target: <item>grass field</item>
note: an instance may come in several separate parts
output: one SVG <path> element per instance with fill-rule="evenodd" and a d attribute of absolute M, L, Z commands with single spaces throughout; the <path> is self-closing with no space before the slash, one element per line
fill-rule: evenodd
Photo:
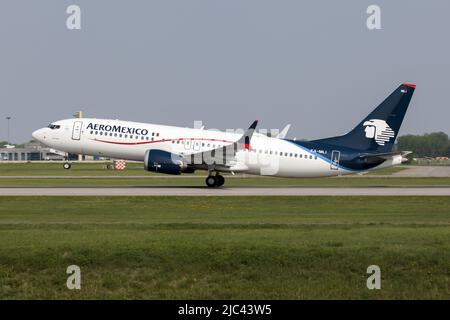
<path fill-rule="evenodd" d="M 161 175 L 145 171 L 140 163 L 129 163 L 127 169 L 123 171 L 105 169 L 106 163 L 75 163 L 71 170 L 64 170 L 61 163 L 1 163 L 0 168 L 0 187 L 21 186 L 40 186 L 44 187 L 73 186 L 182 186 L 205 186 L 204 180 L 206 175 L 205 171 L 198 171 L 194 174 L 184 174 L 180 176 Z M 378 186 L 450 186 L 450 177 L 437 178 L 384 177 L 405 169 L 405 167 L 392 167 L 371 172 L 370 175 L 327 178 L 304 178 L 298 179 L 265 177 L 246 175 L 225 175 L 226 179 L 225 187 L 242 186 L 329 186 L 333 187 Z"/>
<path fill-rule="evenodd" d="M 135 176 L 156 175 L 143 169 L 143 163 L 128 162 L 126 170 L 119 170 L 107 169 L 106 166 L 111 164 L 111 162 L 85 163 L 73 163 L 70 170 L 66 170 L 62 168 L 63 162 L 31 162 L 29 163 L 0 163 L 0 176 L 47 176 L 45 175 L 54 176 Z"/>
<path fill-rule="evenodd" d="M 387 299 L 448 299 L 450 295 L 450 197 L 159 197 L 8 197 L 0 197 L 0 298 L 24 299 L 39 298 L 83 298 L 228 299 L 261 299 L 268 298 L 307 299 L 322 298 Z M 72 292 L 66 288 L 66 267 L 72 264 L 81 266 L 82 290 Z M 381 267 L 382 290 L 366 289 L 366 268 L 373 263 Z"/>
<path fill-rule="evenodd" d="M 66 170 L 62 168 L 62 162 L 57 162 L 53 163 L 49 162 L 12 163 L 0 163 L 0 176 L 120 176 L 156 176 L 157 174 L 144 170 L 143 163 L 128 162 L 126 170 L 118 170 L 106 169 L 107 164 L 112 162 L 86 163 L 73 163 L 71 170 Z M 391 167 L 383 169 L 377 170 L 370 172 L 370 175 L 382 175 L 395 173 L 404 170 L 406 167 Z M 189 174 L 189 176 L 203 176 L 207 175 L 205 171 L 198 171 L 194 174 Z"/>
<path fill-rule="evenodd" d="M 180 176 L 161 175 L 145 171 L 140 163 L 129 163 L 127 169 L 123 171 L 105 169 L 106 163 L 74 163 L 71 170 L 64 170 L 61 163 L 1 163 L 0 168 L 0 187 L 21 186 L 46 186 L 50 187 L 67 186 L 184 186 L 204 186 L 206 173 L 198 170 L 195 174 L 184 174 Z M 298 179 L 265 177 L 246 175 L 225 175 L 226 179 L 225 187 L 242 186 L 328 186 L 332 187 L 379 186 L 450 186 L 450 177 L 432 178 L 384 177 L 405 169 L 405 167 L 392 167 L 371 172 L 367 175 L 361 176 L 352 176 L 328 178 L 304 178 Z"/>

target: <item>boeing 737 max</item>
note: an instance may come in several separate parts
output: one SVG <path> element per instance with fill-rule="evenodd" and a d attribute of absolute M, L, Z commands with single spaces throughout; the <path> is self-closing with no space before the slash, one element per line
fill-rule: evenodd
<path fill-rule="evenodd" d="M 61 120 L 52 123 L 47 127 L 37 130 L 32 134 L 35 139 L 52 148 L 74 154 L 95 155 L 118 159 L 143 161 L 145 170 L 168 174 L 192 173 L 196 170 L 208 170 L 206 183 L 210 188 L 224 185 L 224 179 L 220 172 L 238 172 L 258 175 L 282 177 L 321 177 L 351 174 L 400 164 L 404 159 L 405 152 L 392 152 L 394 143 L 416 86 L 406 83 L 401 85 L 372 112 L 352 130 L 345 135 L 310 141 L 297 141 L 255 133 L 256 120 L 243 135 L 234 133 L 123 121 L 86 118 Z"/>

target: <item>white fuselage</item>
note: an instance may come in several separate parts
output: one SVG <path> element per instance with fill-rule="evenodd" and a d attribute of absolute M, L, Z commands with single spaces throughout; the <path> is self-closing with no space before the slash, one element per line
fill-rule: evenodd
<path fill-rule="evenodd" d="M 218 131 L 188 128 L 115 120 L 81 118 L 83 119 L 69 119 L 54 122 L 48 127 L 37 130 L 33 133 L 33 137 L 48 146 L 66 152 L 76 154 L 95 155 L 117 159 L 144 161 L 145 152 L 150 149 L 157 149 L 181 155 L 203 152 L 232 144 L 241 137 L 243 133 L 231 133 Z M 251 140 L 251 150 L 242 149 L 237 152 L 235 164 L 225 171 L 242 172 L 251 174 L 284 177 L 318 177 L 348 174 L 355 172 L 341 167 L 333 168 L 328 161 L 313 151 L 301 147 L 287 140 L 269 137 L 255 133 Z"/>

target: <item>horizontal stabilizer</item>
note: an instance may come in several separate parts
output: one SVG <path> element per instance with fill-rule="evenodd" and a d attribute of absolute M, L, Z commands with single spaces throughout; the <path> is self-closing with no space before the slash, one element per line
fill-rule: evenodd
<path fill-rule="evenodd" d="M 413 152 L 409 151 L 400 151 L 398 152 L 379 153 L 377 154 L 361 154 L 359 157 L 366 160 L 367 162 L 376 161 L 374 162 L 381 160 L 386 160 L 390 159 L 395 156 L 401 155 L 403 157 L 402 158 L 411 153 Z"/>

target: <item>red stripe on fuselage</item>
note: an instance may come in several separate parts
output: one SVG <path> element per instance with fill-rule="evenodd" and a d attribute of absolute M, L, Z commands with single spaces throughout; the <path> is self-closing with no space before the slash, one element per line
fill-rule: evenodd
<path fill-rule="evenodd" d="M 123 145 L 138 145 L 156 143 L 162 142 L 181 141 L 181 140 L 192 141 L 196 140 L 201 141 L 223 142 L 226 143 L 233 143 L 233 141 L 229 141 L 217 139 L 196 138 L 178 138 L 174 139 L 165 139 L 149 141 L 135 142 L 121 142 L 104 140 L 96 139 L 92 139 L 92 140 L 105 143 Z"/>

